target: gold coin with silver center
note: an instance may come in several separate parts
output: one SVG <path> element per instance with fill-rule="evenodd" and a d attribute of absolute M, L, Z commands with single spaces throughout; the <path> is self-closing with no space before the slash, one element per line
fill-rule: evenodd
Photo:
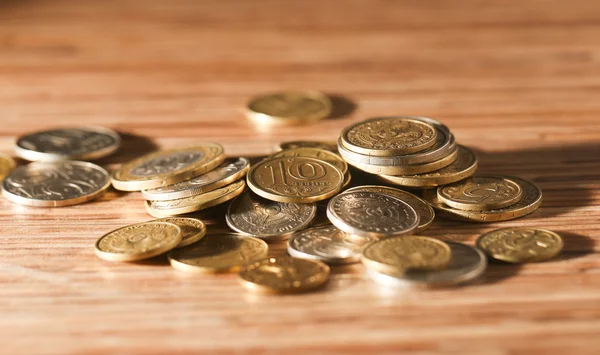
<path fill-rule="evenodd" d="M 521 187 L 515 182 L 507 178 L 500 176 L 476 176 L 459 182 L 448 185 L 442 186 L 437 189 L 437 195 L 441 202 L 451 207 L 464 210 L 474 210 L 478 211 L 502 208 L 510 206 L 516 203 L 521 199 L 522 193 Z"/>
<path fill-rule="evenodd" d="M 332 106 L 331 100 L 325 95 L 319 92 L 311 91 L 286 91 L 262 95 L 252 98 L 248 104 L 247 111 L 248 118 L 260 125 L 294 125 L 308 123 L 320 120 L 327 117 L 331 114 Z"/>
<path fill-rule="evenodd" d="M 486 253 L 489 257 L 494 259 L 512 263 L 516 263 L 539 262 L 548 260 L 559 254 L 563 247 L 563 239 L 556 233 L 545 229 L 526 227 L 512 227 L 499 229 L 486 233 L 479 237 L 477 241 L 477 246 Z"/>

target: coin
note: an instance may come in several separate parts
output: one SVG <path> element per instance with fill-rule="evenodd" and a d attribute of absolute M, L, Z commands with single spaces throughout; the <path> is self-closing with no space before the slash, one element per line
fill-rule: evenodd
<path fill-rule="evenodd" d="M 280 157 L 260 162 L 251 168 L 247 176 L 248 185 L 253 192 L 267 199 L 280 202 L 301 203 L 309 203 L 327 199 L 340 191 L 344 182 L 344 175 L 338 168 L 327 162 L 312 158 L 302 157 Z"/>
<path fill-rule="evenodd" d="M 300 259 L 289 257 L 271 257 L 273 258 L 264 259 L 248 265 L 239 272 L 239 279 L 241 284 L 249 290 L 254 292 L 265 293 L 297 293 L 312 290 L 322 286 L 327 282 L 329 276 L 330 270 L 329 266 L 319 261 Z"/>
<path fill-rule="evenodd" d="M 563 241 L 561 237 L 554 232 L 545 229 L 525 227 L 512 227 L 499 229 L 486 233 L 479 237 L 477 241 L 477 246 L 485 252 L 490 257 L 497 260 L 513 263 L 540 262 L 548 260 L 559 254 L 563 247 Z"/>
<path fill-rule="evenodd" d="M 373 192 L 391 195 L 409 204 L 417 213 L 419 217 L 419 224 L 415 231 L 417 233 L 424 231 L 430 226 L 434 219 L 435 213 L 432 207 L 424 200 L 408 192 L 391 187 L 367 185 L 368 186 L 359 186 L 351 188 L 345 191 L 346 193 L 351 192 Z"/>
<path fill-rule="evenodd" d="M 147 212 L 154 217 L 167 217 L 181 214 L 194 212 L 214 206 L 230 200 L 234 198 L 243 192 L 245 187 L 245 182 L 242 180 L 218 189 L 202 194 L 184 198 L 168 201 L 145 201 L 145 207 Z"/>
<path fill-rule="evenodd" d="M 402 175 L 422 174 L 439 170 L 450 165 L 456 161 L 458 157 L 458 151 L 455 149 L 441 159 L 431 162 L 419 164 L 388 166 L 372 165 L 359 163 L 353 160 L 348 157 L 344 157 L 348 163 L 357 168 L 366 172 L 373 174 Z"/>
<path fill-rule="evenodd" d="M 95 253 L 99 258 L 110 261 L 136 261 L 153 257 L 166 252 L 176 247 L 182 241 L 182 235 L 181 230 L 176 224 L 165 222 L 156 222 L 152 221 L 125 226 L 104 235 L 95 243 Z"/>
<path fill-rule="evenodd" d="M 407 203 L 396 197 L 381 193 L 356 191 L 343 193 L 332 198 L 329 202 L 327 209 L 327 216 L 333 225 L 345 232 L 354 235 L 366 237 L 381 238 L 392 236 L 405 235 L 412 233 L 419 226 L 419 217 L 414 209 Z"/>
<path fill-rule="evenodd" d="M 219 234 L 208 234 L 199 241 L 186 247 L 173 250 L 168 254 L 169 261 L 172 267 L 180 271 L 194 273 L 212 273 L 235 272 L 245 265 L 267 257 L 268 245 L 263 241 L 256 238 L 233 234 L 221 233 Z"/>
<path fill-rule="evenodd" d="M 16 164 L 14 160 L 8 155 L 0 153 L 0 181 L 2 181 L 16 166 Z"/>
<path fill-rule="evenodd" d="M 288 252 L 292 257 L 315 260 L 319 260 L 329 264 L 345 264 L 359 262 L 362 249 L 370 242 L 374 241 L 374 238 L 353 237 L 343 232 L 334 226 L 330 225 L 324 225 L 297 232 L 288 241 L 287 248 Z"/>
<path fill-rule="evenodd" d="M 393 237 L 380 240 L 370 244 L 363 250 L 361 261 L 366 267 L 380 273 L 397 274 L 401 274 L 411 269 L 430 270 L 435 270 L 445 268 L 448 264 L 451 258 L 451 248 L 444 242 L 433 238 L 418 236 L 405 236 L 401 237 Z"/>
<path fill-rule="evenodd" d="M 51 162 L 63 160 L 95 160 L 110 155 L 118 149 L 121 143 L 121 139 L 117 133 L 111 129 L 100 127 L 80 127 L 76 128 L 71 128 L 55 129 L 30 133 L 19 138 L 16 143 L 15 152 L 21 158 L 32 161 L 40 161 Z"/>
<path fill-rule="evenodd" d="M 204 144 L 192 147 L 171 149 L 151 153 L 136 159 L 124 165 L 118 170 L 114 172 L 112 179 L 113 186 L 118 190 L 129 191 L 135 191 L 151 189 L 174 184 L 194 177 L 209 171 L 221 164 L 224 159 L 224 151 L 221 145 L 213 143 L 204 143 Z"/>
<path fill-rule="evenodd" d="M 240 233 L 268 240 L 286 238 L 296 231 L 301 230 L 309 226 L 314 219 L 317 211 L 316 204 L 309 203 L 305 204 L 277 202 L 268 200 L 256 195 L 250 191 L 245 191 L 230 204 L 226 217 L 226 221 L 229 227 Z"/>
<path fill-rule="evenodd" d="M 198 241 L 203 238 L 206 234 L 207 229 L 205 224 L 200 220 L 195 218 L 181 217 L 169 217 L 155 220 L 154 222 L 167 222 L 172 223 L 180 227 L 182 234 L 182 239 L 180 243 L 175 248 L 180 248 L 191 244 Z"/>
<path fill-rule="evenodd" d="M 211 171 L 188 180 L 182 181 L 178 183 L 154 189 L 142 191 L 142 195 L 146 200 L 157 201 L 173 200 L 197 195 L 208 192 L 232 183 L 246 175 L 250 167 L 249 159 L 244 158 L 228 158 L 218 167 Z"/>
<path fill-rule="evenodd" d="M 19 167 L 12 171 L 10 175 L 6 177 L 2 184 L 2 195 L 10 201 L 23 205 L 45 207 L 56 207 L 73 205 L 85 202 L 101 196 L 110 185 L 110 175 L 102 168 L 92 163 L 73 161 L 62 161 L 58 162 L 38 162 Z"/>
<path fill-rule="evenodd" d="M 249 118 L 258 124 L 279 125 L 292 125 L 317 121 L 325 118 L 330 115 L 332 108 L 331 100 L 325 95 L 319 92 L 311 91 L 288 91 L 268 94 L 255 97 L 248 103 L 248 109 L 247 114 Z"/>
<path fill-rule="evenodd" d="M 474 210 L 478 211 L 502 208 L 510 206 L 516 203 L 521 199 L 522 191 L 519 185 L 515 182 L 507 178 L 499 176 L 477 176 L 449 185 L 442 186 L 437 189 L 438 198 L 441 202 L 451 207 L 464 210 Z"/>
<path fill-rule="evenodd" d="M 295 148 L 293 149 L 289 149 L 273 154 L 270 158 L 287 157 L 307 157 L 314 158 L 325 161 L 333 165 L 343 172 L 343 174 L 346 174 L 348 170 L 348 166 L 346 162 L 338 155 L 329 151 L 321 149 L 315 148 Z"/>
<path fill-rule="evenodd" d="M 337 153 L 337 146 L 333 143 L 324 142 L 316 141 L 286 141 L 288 142 L 283 142 L 279 144 L 278 149 L 283 150 L 299 148 L 314 148 L 321 149 L 333 152 L 333 153 Z"/>

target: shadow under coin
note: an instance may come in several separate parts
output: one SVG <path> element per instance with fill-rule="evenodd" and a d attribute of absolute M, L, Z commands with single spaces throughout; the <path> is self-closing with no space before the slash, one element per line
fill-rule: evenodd
<path fill-rule="evenodd" d="M 93 162 L 99 165 L 104 165 L 119 164 L 127 162 L 139 157 L 157 150 L 158 147 L 150 138 L 129 133 L 118 132 L 121 138 L 121 145 L 117 151 L 109 156 Z"/>
<path fill-rule="evenodd" d="M 356 103 L 346 97 L 336 94 L 327 94 L 331 101 L 332 105 L 332 111 L 330 115 L 329 115 L 327 119 L 332 120 L 341 119 L 346 117 L 352 114 L 357 108 Z"/>
<path fill-rule="evenodd" d="M 564 245 L 563 249 L 559 255 L 555 258 L 548 261 L 549 262 L 563 260 L 569 260 L 578 258 L 590 254 L 594 253 L 593 246 L 594 248 L 594 241 L 590 238 L 586 236 L 576 233 L 557 230 L 553 231 L 560 235 L 563 240 Z"/>
<path fill-rule="evenodd" d="M 505 280 L 518 275 L 521 266 L 516 264 L 510 264 L 492 260 L 488 259 L 488 265 L 482 276 L 478 279 L 472 282 L 464 284 L 463 286 L 466 287 L 470 285 L 487 285 L 499 283 Z"/>
<path fill-rule="evenodd" d="M 166 253 L 147 259 L 131 262 L 131 264 L 141 265 L 143 266 L 162 267 L 169 266 L 169 263 L 170 264 L 166 255 L 168 253 Z"/>

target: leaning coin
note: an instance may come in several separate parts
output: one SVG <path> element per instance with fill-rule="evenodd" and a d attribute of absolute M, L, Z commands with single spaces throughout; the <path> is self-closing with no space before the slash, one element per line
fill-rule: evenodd
<path fill-rule="evenodd" d="M 321 149 L 333 152 L 333 153 L 337 153 L 337 146 L 333 143 L 324 142 L 316 141 L 286 141 L 288 142 L 283 142 L 278 145 L 275 149 L 282 150 L 292 149 L 299 148 L 314 148 Z"/>
<path fill-rule="evenodd" d="M 205 223 L 200 220 L 195 218 L 181 217 L 169 217 L 165 218 L 154 220 L 154 222 L 167 222 L 172 223 L 180 227 L 182 234 L 182 239 L 176 248 L 180 248 L 191 244 L 200 240 L 205 236 L 207 231 Z"/>
<path fill-rule="evenodd" d="M 96 198 L 102 195 L 110 186 L 110 175 L 102 168 L 92 163 L 73 161 L 61 161 L 59 162 L 36 162 L 15 169 L 2 183 L 2 195 L 9 200 L 22 205 L 46 207 L 58 207 L 79 204 Z"/>
<path fill-rule="evenodd" d="M 445 156 L 435 161 L 421 164 L 399 165 L 393 165 L 387 166 L 363 164 L 357 162 L 348 157 L 344 157 L 349 164 L 359 169 L 372 174 L 383 174 L 396 176 L 401 175 L 406 175 L 421 174 L 433 172 L 449 166 L 457 160 L 458 156 L 458 150 L 455 149 Z"/>
<path fill-rule="evenodd" d="M 16 166 L 16 164 L 14 160 L 8 155 L 0 153 L 0 181 L 2 181 Z"/>
<path fill-rule="evenodd" d="M 95 244 L 95 254 L 102 259 L 112 261 L 135 261 L 150 258 L 166 252 L 174 248 L 181 242 L 182 238 L 181 230 L 176 224 L 165 222 L 156 222 L 152 221 L 137 224 L 129 225 L 110 232 L 101 237 Z"/>
<path fill-rule="evenodd" d="M 308 291 L 321 287 L 327 282 L 330 272 L 330 268 L 326 264 L 319 261 L 300 259 L 285 256 L 281 257 L 264 259 L 248 265 L 239 272 L 239 280 L 244 287 L 253 292 L 281 294 L 284 293 L 296 293 Z"/>
<path fill-rule="evenodd" d="M 559 254 L 563 247 L 563 239 L 556 233 L 545 229 L 525 227 L 512 227 L 499 229 L 486 233 L 479 237 L 477 241 L 477 246 L 485 252 L 489 257 L 494 259 L 512 263 L 540 262 L 548 260 Z"/>
<path fill-rule="evenodd" d="M 515 182 L 506 177 L 498 176 L 476 176 L 448 185 L 442 186 L 437 189 L 437 194 L 440 201 L 445 204 L 451 207 L 464 210 L 469 210 L 482 211 L 501 208 L 510 206 L 516 203 L 521 199 L 522 193 L 521 187 Z"/>
<path fill-rule="evenodd" d="M 338 155 L 329 151 L 321 149 L 313 148 L 295 148 L 293 149 L 289 149 L 273 154 L 270 158 L 287 157 L 299 157 L 297 156 L 314 158 L 328 162 L 335 166 L 345 174 L 346 174 L 348 170 L 348 166 L 346 162 Z"/>
<path fill-rule="evenodd" d="M 218 234 L 208 234 L 200 241 L 183 248 L 176 249 L 170 252 L 168 256 L 171 266 L 179 271 L 204 274 L 211 273 L 236 272 L 245 265 L 267 257 L 268 247 L 266 243 L 259 239 L 251 237 L 224 233 Z"/>
<path fill-rule="evenodd" d="M 325 118 L 330 115 L 332 108 L 331 100 L 325 95 L 319 92 L 311 91 L 290 91 L 286 92 L 280 92 L 263 95 L 252 98 L 248 104 L 247 111 L 248 118 L 261 125 L 265 124 L 270 125 L 293 125 L 307 123 L 317 121 Z"/>

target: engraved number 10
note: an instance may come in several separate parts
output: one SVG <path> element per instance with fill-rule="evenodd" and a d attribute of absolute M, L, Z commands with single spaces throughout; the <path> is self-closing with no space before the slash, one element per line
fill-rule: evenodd
<path fill-rule="evenodd" d="M 270 170 L 273 181 L 276 184 L 278 180 L 287 186 L 291 186 L 288 180 L 290 176 L 295 179 L 300 180 L 314 180 L 322 178 L 326 175 L 325 167 L 318 163 L 306 162 L 295 162 L 286 168 L 283 161 L 280 161 L 276 164 L 266 165 Z"/>

